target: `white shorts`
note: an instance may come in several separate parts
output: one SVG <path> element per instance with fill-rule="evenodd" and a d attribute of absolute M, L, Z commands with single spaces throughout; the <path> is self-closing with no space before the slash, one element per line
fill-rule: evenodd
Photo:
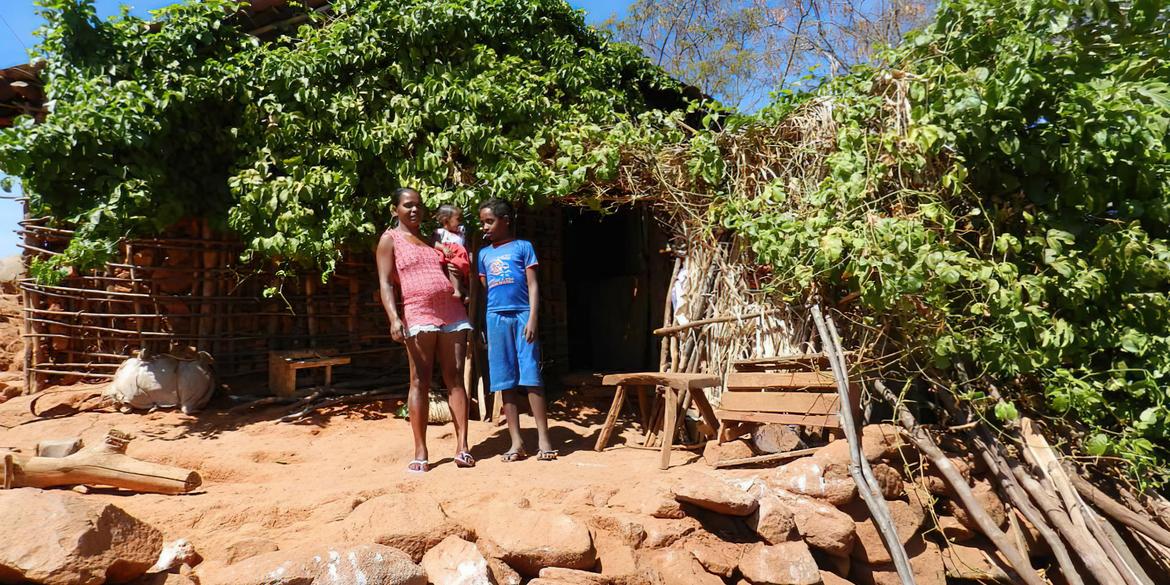
<path fill-rule="evenodd" d="M 425 324 L 410 326 L 407 332 L 407 337 L 414 337 L 422 333 L 432 332 L 443 333 L 452 333 L 462 331 L 470 331 L 472 328 L 468 320 L 461 320 L 456 322 L 440 326 L 439 325 Z"/>

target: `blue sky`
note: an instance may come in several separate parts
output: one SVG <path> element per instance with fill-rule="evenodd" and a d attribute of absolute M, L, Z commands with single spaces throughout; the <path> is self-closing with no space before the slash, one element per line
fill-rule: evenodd
<path fill-rule="evenodd" d="M 33 32 L 43 23 L 32 0 L 0 0 L 3 4 L 0 14 L 0 69 L 29 61 L 28 52 L 37 42 Z M 11 199 L 0 199 L 0 257 L 18 253 L 16 230 L 21 216 L 21 208 L 18 202 Z M 628 0 L 570 0 L 570 4 L 587 12 L 587 21 L 596 25 L 615 14 L 624 14 Z M 136 16 L 147 17 L 150 10 L 174 3 L 174 0 L 97 0 L 95 4 L 99 14 L 104 17 L 117 14 L 121 5 L 129 5 Z M 0 191 L 0 196 L 13 197 L 19 193 L 9 195 Z M 6 176 L 0 172 L 0 178 Z"/>

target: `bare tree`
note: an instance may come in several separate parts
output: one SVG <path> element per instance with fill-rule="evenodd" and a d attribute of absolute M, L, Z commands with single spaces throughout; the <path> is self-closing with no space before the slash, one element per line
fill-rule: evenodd
<path fill-rule="evenodd" d="M 880 47 L 896 44 L 906 32 L 924 21 L 935 0 L 634 0 L 624 17 L 607 23 L 618 39 L 641 47 L 650 59 L 682 80 L 695 85 L 729 104 L 751 111 L 762 104 L 769 92 L 790 87 L 813 67 L 818 67 L 817 76 L 836 75 L 856 64 L 870 61 Z"/>

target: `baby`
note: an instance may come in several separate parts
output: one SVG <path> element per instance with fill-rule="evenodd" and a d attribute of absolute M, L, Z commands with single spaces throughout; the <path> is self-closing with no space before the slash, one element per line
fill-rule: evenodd
<path fill-rule="evenodd" d="M 467 274 L 470 266 L 469 256 L 466 250 L 464 232 L 461 220 L 461 210 L 455 206 L 446 204 L 439 207 L 436 216 L 440 227 L 435 230 L 434 237 L 434 243 L 444 254 L 447 262 L 455 266 L 459 273 Z M 448 270 L 448 275 L 454 289 L 454 296 L 466 303 L 468 300 L 462 280 L 456 272 Z"/>

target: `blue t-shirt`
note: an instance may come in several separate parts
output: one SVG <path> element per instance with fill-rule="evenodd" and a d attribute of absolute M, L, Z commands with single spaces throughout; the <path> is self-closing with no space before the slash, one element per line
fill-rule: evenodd
<path fill-rule="evenodd" d="M 478 255 L 478 265 L 479 275 L 485 279 L 487 290 L 487 312 L 526 311 L 530 309 L 526 269 L 539 264 L 532 244 L 525 240 L 516 239 L 498 246 L 492 245 L 480 249 Z"/>

